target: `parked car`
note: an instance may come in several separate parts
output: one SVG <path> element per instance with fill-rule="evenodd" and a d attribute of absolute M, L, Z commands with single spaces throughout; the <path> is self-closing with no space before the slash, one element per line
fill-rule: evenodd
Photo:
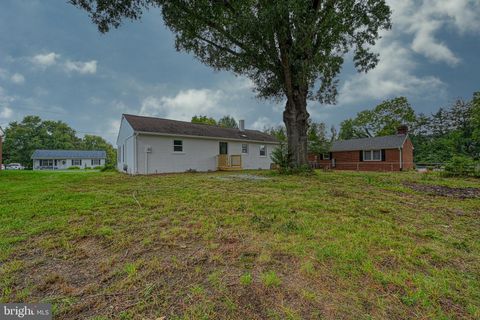
<path fill-rule="evenodd" d="M 23 170 L 24 168 L 21 164 L 17 163 L 9 163 L 11 164 L 7 164 L 6 167 L 7 170 Z"/>
<path fill-rule="evenodd" d="M 0 170 L 5 170 L 5 165 L 3 164 L 1 164 L 1 166 Z"/>

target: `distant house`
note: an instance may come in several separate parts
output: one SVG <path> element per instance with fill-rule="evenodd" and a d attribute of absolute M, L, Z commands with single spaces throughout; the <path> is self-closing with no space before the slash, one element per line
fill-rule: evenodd
<path fill-rule="evenodd" d="M 244 121 L 240 121 L 238 129 L 157 118 L 123 114 L 117 140 L 118 152 L 118 170 L 132 174 L 148 174 L 178 172 L 183 172 L 191 170 L 200 171 L 253 169 L 269 169 L 271 165 L 270 153 L 278 146 L 278 141 L 270 135 L 256 130 L 245 130 Z"/>
<path fill-rule="evenodd" d="M 88 168 L 93 168 L 105 165 L 106 157 L 106 151 L 74 150 L 35 150 L 32 156 L 34 170 L 64 170 L 71 167 Z"/>
<path fill-rule="evenodd" d="M 327 168 L 331 168 L 341 170 L 378 171 L 398 171 L 410 169 L 414 168 L 413 157 L 414 146 L 408 136 L 408 128 L 401 126 L 396 135 L 346 140 L 341 140 L 333 142 L 329 153 L 318 155 L 309 154 L 309 160 L 312 165 Z"/>

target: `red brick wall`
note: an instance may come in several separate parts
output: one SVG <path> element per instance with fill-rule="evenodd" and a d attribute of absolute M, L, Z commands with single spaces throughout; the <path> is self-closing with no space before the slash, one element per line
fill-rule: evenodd
<path fill-rule="evenodd" d="M 400 171 L 399 155 L 399 151 L 396 149 L 385 149 L 385 161 L 360 161 L 360 151 L 333 152 L 333 157 L 335 160 L 335 169 L 342 170 L 348 170 L 371 171 Z"/>
<path fill-rule="evenodd" d="M 412 143 L 410 139 L 408 137 L 403 146 L 403 151 L 402 155 L 403 165 L 404 170 L 414 169 L 413 152 L 414 148 Z"/>
<path fill-rule="evenodd" d="M 385 161 L 360 161 L 360 151 L 352 151 L 332 152 L 332 156 L 335 160 L 335 165 L 334 169 L 343 170 L 377 171 L 400 171 L 400 151 L 397 149 L 385 149 Z M 413 158 L 413 145 L 409 138 L 407 139 L 403 147 L 402 154 L 403 170 L 411 169 L 414 167 Z M 320 156 L 309 154 L 308 159 L 309 161 L 318 165 L 322 168 L 331 168 L 332 160 L 320 160 Z"/>

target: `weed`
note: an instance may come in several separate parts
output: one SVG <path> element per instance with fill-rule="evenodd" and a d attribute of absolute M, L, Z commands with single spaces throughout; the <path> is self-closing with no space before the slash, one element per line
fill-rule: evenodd
<path fill-rule="evenodd" d="M 269 271 L 265 273 L 263 273 L 261 278 L 263 283 L 266 287 L 276 287 L 280 286 L 282 281 L 281 280 L 274 271 Z"/>
<path fill-rule="evenodd" d="M 253 281 L 253 277 L 251 273 L 247 272 L 248 273 L 244 273 L 240 278 L 240 284 L 241 284 L 245 286 L 249 286 Z"/>

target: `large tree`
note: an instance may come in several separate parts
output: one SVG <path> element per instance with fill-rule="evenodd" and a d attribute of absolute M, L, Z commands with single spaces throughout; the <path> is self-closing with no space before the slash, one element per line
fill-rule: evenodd
<path fill-rule="evenodd" d="M 152 7 L 160 7 L 166 24 L 176 35 L 176 49 L 192 53 L 201 61 L 217 70 L 227 70 L 248 77 L 254 82 L 258 97 L 286 100 L 283 118 L 287 129 L 288 145 L 292 166 L 307 164 L 307 134 L 309 114 L 307 110 L 307 100 L 312 99 L 324 103 L 334 103 L 337 92 L 337 77 L 343 64 L 345 56 L 350 50 L 357 70 L 365 72 L 375 67 L 378 61 L 378 55 L 372 52 L 371 48 L 379 37 L 380 29 L 390 29 L 390 10 L 384 0 L 281 0 L 274 1 L 256 0 L 70 0 L 71 3 L 87 11 L 101 32 L 107 32 L 111 27 L 118 28 L 123 19 L 139 20 L 144 12 Z"/>

